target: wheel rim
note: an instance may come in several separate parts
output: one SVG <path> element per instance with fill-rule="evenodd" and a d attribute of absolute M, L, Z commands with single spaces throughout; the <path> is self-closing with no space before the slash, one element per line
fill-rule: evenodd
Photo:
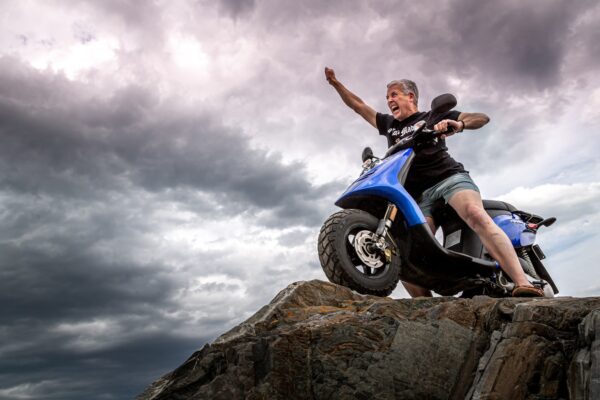
<path fill-rule="evenodd" d="M 365 276 L 371 278 L 376 278 L 387 273 L 390 264 L 385 262 L 385 256 L 379 251 L 374 248 L 374 233 L 364 228 L 357 228 L 350 232 L 347 237 L 347 241 L 346 245 L 350 259 L 356 270 Z"/>

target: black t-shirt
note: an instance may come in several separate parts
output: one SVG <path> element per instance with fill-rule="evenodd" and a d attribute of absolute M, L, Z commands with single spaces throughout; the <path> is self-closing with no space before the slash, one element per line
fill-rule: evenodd
<path fill-rule="evenodd" d="M 448 154 L 446 144 L 444 139 L 437 139 L 437 142 L 430 142 L 419 146 L 415 149 L 415 158 L 409 171 L 405 185 L 406 190 L 415 198 L 418 198 L 424 190 L 459 172 L 466 172 L 462 164 L 456 161 Z M 392 115 L 377 113 L 376 118 L 376 122 L 379 134 L 387 137 L 389 148 L 406 135 L 412 132 L 414 124 L 429 117 L 429 112 L 418 112 L 401 121 L 395 119 Z M 450 111 L 437 120 L 448 119 L 457 120 L 461 112 L 455 111 Z"/>

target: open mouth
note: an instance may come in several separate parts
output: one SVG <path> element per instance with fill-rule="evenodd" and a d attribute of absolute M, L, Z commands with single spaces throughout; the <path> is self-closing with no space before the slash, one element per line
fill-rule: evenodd
<path fill-rule="evenodd" d="M 390 109 L 392 112 L 393 113 L 397 113 L 395 112 L 399 111 L 399 106 L 394 104 L 392 105 L 390 105 Z"/>

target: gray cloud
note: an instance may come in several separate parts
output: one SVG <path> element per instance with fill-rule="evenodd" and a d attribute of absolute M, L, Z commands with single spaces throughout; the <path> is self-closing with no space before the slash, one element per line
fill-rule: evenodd
<path fill-rule="evenodd" d="M 36 346 L 13 353 L 6 353 L 0 362 L 0 399 L 37 398 L 58 400 L 87 398 L 88 399 L 121 399 L 132 398 L 143 390 L 149 382 L 166 373 L 169 369 L 156 365 L 180 365 L 196 348 L 197 344 L 212 339 L 200 335 L 192 340 L 171 336 L 166 330 L 158 335 L 138 336 L 132 342 L 106 350 L 92 351 L 81 354 L 62 348 L 57 348 L 57 341 L 46 334 L 37 336 L 36 332 L 47 332 L 45 325 L 31 325 L 26 329 L 19 329 L 16 333 L 35 341 Z M 10 337 L 13 341 L 18 338 Z"/>
<path fill-rule="evenodd" d="M 581 66 L 589 70 L 591 63 L 598 64 L 598 35 L 593 27 L 598 6 L 593 0 L 572 3 L 556 0 L 540 3 L 525 3 L 514 0 L 483 3 L 476 0 L 462 0 L 449 3 L 416 3 L 408 1 L 378 2 L 351 2 L 342 7 L 335 3 L 325 2 L 277 7 L 265 2 L 258 13 L 259 18 L 279 27 L 287 24 L 294 29 L 300 29 L 310 17 L 316 26 L 303 30 L 302 38 L 294 38 L 315 50 L 331 56 L 329 63 L 334 63 L 338 55 L 356 62 L 369 59 L 380 66 L 374 70 L 392 73 L 386 80 L 417 75 L 427 77 L 427 85 L 434 88 L 442 86 L 448 74 L 477 82 L 483 90 L 509 89 L 514 93 L 540 92 L 558 87 L 563 80 L 573 78 L 564 67 L 573 51 L 585 48 L 588 54 L 581 54 L 586 60 Z M 369 34 L 365 29 L 372 28 L 377 17 L 387 21 L 385 25 Z M 381 73 L 370 76 L 371 70 L 360 70 L 364 81 L 373 82 Z M 364 36 L 361 41 L 354 40 L 353 27 Z M 356 56 L 353 51 L 359 50 L 361 55 Z M 345 32 L 334 37 L 335 32 Z"/>
<path fill-rule="evenodd" d="M 292 247 L 298 246 L 302 244 L 306 241 L 308 235 L 305 231 L 297 229 L 286 233 L 280 236 L 278 240 L 283 246 Z"/>
<path fill-rule="evenodd" d="M 151 220 L 162 208 L 174 205 L 210 221 L 241 213 L 261 216 L 255 221 L 276 228 L 283 226 L 317 226 L 322 220 L 324 198 L 339 187 L 334 184 L 313 187 L 305 177 L 302 163 L 283 164 L 280 156 L 251 148 L 247 139 L 207 116 L 208 110 L 187 110 L 172 102 L 160 100 L 151 89 L 133 85 L 100 94 L 57 74 L 38 72 L 14 59 L 4 58 L 0 60 L 0 218 L 0 321 L 3 342 L 2 355 L 0 387 L 11 393 L 49 398 L 101 398 L 108 393 L 129 398 L 163 372 L 153 365 L 175 365 L 199 345 L 231 325 L 231 316 L 223 313 L 224 303 L 203 305 L 205 316 L 193 318 L 204 330 L 193 341 L 168 332 L 185 329 L 191 317 L 177 306 L 182 289 L 191 295 L 240 291 L 241 287 L 234 283 L 205 282 L 193 287 L 185 280 L 200 267 L 203 274 L 224 274 L 231 278 L 246 279 L 248 272 L 224 258 L 230 251 L 196 250 L 196 266 L 188 257 L 156 250 L 161 220 Z M 109 332 L 93 333 L 98 320 Z M 77 331 L 92 323 L 90 336 Z M 146 326 L 155 326 L 149 334 Z M 124 371 L 137 371 L 117 376 Z"/>
<path fill-rule="evenodd" d="M 173 298 L 181 286 L 179 280 L 162 265 L 126 261 L 131 255 L 124 254 L 123 249 L 111 249 L 119 254 L 95 254 L 89 249 L 110 232 L 101 232 L 103 227 L 93 226 L 93 221 L 87 221 L 88 230 L 62 222 L 62 226 L 53 224 L 40 224 L 36 230 L 46 230 L 49 237 L 37 236 L 33 239 L 17 238 L 13 240 L 2 240 L 0 247 L 0 317 L 1 335 L 0 388 L 18 388 L 14 396 L 20 394 L 51 399 L 103 398 L 109 394 L 118 398 L 129 398 L 143 389 L 147 382 L 166 371 L 155 368 L 168 360 L 173 364 L 181 362 L 199 342 L 209 340 L 211 333 L 192 340 L 173 333 L 175 327 L 186 322 L 184 317 L 165 319 L 164 312 L 172 313 L 179 309 Z M 133 244 L 125 232 L 121 232 L 125 248 Z M 211 323 L 207 321 L 205 326 L 223 325 L 223 321 Z M 91 324 L 89 328 L 81 331 L 77 326 Z M 133 253 L 144 250 L 139 247 L 128 249 Z M 75 326 L 73 332 L 60 326 Z M 99 328 L 93 327 L 97 320 L 102 322 Z M 64 232 L 64 228 L 72 231 L 68 236 Z M 136 370 L 132 375 L 122 372 Z"/>
<path fill-rule="evenodd" d="M 290 223 L 283 210 L 291 208 L 298 217 L 292 223 L 319 224 L 321 217 L 319 202 L 331 189 L 331 185 L 316 188 L 303 177 L 303 164 L 282 165 L 279 155 L 251 149 L 246 138 L 220 126 L 203 111 L 178 111 L 174 105 L 160 103 L 155 94 L 144 88 L 133 86 L 122 88 L 106 99 L 86 99 L 76 93 L 64 78 L 47 77 L 24 66 L 21 70 L 14 60 L 2 60 L 1 65 L 0 87 L 4 95 L 0 99 L 3 176 L 1 181 L 5 187 L 16 191 L 52 193 L 62 196 L 96 198 L 113 190 L 122 190 L 125 185 L 131 184 L 153 192 L 160 192 L 168 189 L 189 188 L 212 194 L 216 203 L 231 203 L 234 210 L 247 209 L 274 210 L 268 225 Z"/>
<path fill-rule="evenodd" d="M 440 76 L 440 68 L 461 78 L 478 80 L 482 88 L 488 87 L 509 89 L 513 92 L 542 91 L 558 87 L 564 78 L 562 69 L 573 42 L 573 36 L 579 36 L 579 21 L 596 3 L 589 1 L 566 3 L 560 0 L 544 2 L 544 4 L 512 1 L 482 3 L 475 0 L 462 0 L 442 5 L 430 5 L 428 9 L 421 4 L 407 3 L 386 7 L 376 4 L 372 5 L 380 14 L 400 23 L 394 25 L 391 55 L 401 57 L 403 53 L 419 54 L 424 59 L 422 63 L 426 75 Z"/>
<path fill-rule="evenodd" d="M 252 11 L 255 5 L 255 0 L 220 0 L 219 3 L 221 11 L 235 19 L 248 13 Z"/>

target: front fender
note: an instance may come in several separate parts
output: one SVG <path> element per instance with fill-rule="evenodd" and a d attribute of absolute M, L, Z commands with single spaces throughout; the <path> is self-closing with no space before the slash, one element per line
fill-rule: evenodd
<path fill-rule="evenodd" d="M 414 157 L 414 151 L 411 149 L 406 149 L 395 154 L 387 158 L 380 164 L 360 177 L 354 183 L 353 182 L 334 204 L 342 208 L 353 208 L 353 204 L 370 197 L 382 198 L 396 205 L 398 209 L 404 216 L 409 227 L 427 222 L 423 214 L 413 198 L 408 193 L 403 186 L 404 181 Z"/>

